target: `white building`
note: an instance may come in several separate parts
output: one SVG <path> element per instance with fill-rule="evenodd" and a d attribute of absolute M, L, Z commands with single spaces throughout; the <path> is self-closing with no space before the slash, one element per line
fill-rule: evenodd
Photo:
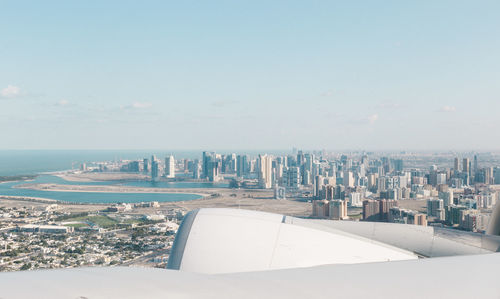
<path fill-rule="evenodd" d="M 352 172 L 350 171 L 345 171 L 344 174 L 343 183 L 345 187 L 354 187 L 354 177 Z"/>
<path fill-rule="evenodd" d="M 361 193 L 357 192 L 353 192 L 349 194 L 349 205 L 352 207 L 362 207 L 362 204 Z"/>
<path fill-rule="evenodd" d="M 168 178 L 174 178 L 175 176 L 175 160 L 173 156 L 174 155 L 171 155 L 165 159 L 165 176 Z"/>
<path fill-rule="evenodd" d="M 258 163 L 259 169 L 259 184 L 260 188 L 267 189 L 271 188 L 272 186 L 272 157 L 267 155 L 259 155 Z"/>
<path fill-rule="evenodd" d="M 30 224 L 19 227 L 18 229 L 20 232 L 41 233 L 58 234 L 62 234 L 71 232 L 75 231 L 73 227 L 60 226 L 52 225 L 35 225 Z"/>

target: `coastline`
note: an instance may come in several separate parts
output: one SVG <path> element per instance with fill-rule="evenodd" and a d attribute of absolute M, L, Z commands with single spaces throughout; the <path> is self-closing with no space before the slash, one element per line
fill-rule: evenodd
<path fill-rule="evenodd" d="M 210 189 L 210 191 L 203 189 L 200 190 L 190 189 L 162 188 L 129 187 L 109 185 L 104 186 L 82 185 L 70 185 L 48 184 L 23 184 L 12 187 L 18 189 L 28 189 L 40 191 L 69 192 L 81 192 L 104 193 L 135 193 L 168 194 L 174 194 L 178 193 L 185 194 L 192 194 L 200 196 L 203 198 L 219 191 L 218 189 Z"/>
<path fill-rule="evenodd" d="M 57 203 L 62 203 L 62 201 L 57 200 L 53 199 L 36 197 L 20 196 L 4 195 L 0 195 L 0 199 L 7 200 L 29 201 L 31 202 L 50 203 L 50 204 Z"/>
<path fill-rule="evenodd" d="M 52 173 L 50 174 L 58 177 L 70 182 L 101 182 L 112 181 L 135 180 L 142 180 L 149 177 L 147 175 L 132 173 L 109 172 L 93 173 L 91 172 L 87 173 L 71 171 L 63 171 L 61 172 Z"/>

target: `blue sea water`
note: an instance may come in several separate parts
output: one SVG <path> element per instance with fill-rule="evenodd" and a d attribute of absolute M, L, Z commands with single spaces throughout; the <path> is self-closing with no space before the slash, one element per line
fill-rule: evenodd
<path fill-rule="evenodd" d="M 74 167 L 78 168 L 83 163 L 106 161 L 133 160 L 137 159 L 150 158 L 153 153 L 159 158 L 165 157 L 168 154 L 174 154 L 176 157 L 193 159 L 201 157 L 202 153 L 198 151 L 152 151 L 146 150 L 142 151 L 88 150 L 0 150 L 0 176 L 36 174 L 44 172 L 51 172 L 71 169 Z"/>
<path fill-rule="evenodd" d="M 148 158 L 153 154 L 160 158 L 172 154 L 177 157 L 190 159 L 201 158 L 202 151 L 158 151 L 150 150 L 138 151 L 94 150 L 0 150 L 0 176 L 27 175 L 67 170 L 78 166 L 82 163 L 105 161 L 134 160 Z M 48 191 L 13 188 L 15 186 L 27 182 L 9 182 L 0 184 L 0 195 L 36 197 L 52 199 L 68 202 L 83 203 L 106 203 L 125 202 L 129 203 L 157 201 L 162 202 L 191 200 L 200 198 L 200 195 L 185 193 L 129 193 L 73 192 Z M 56 176 L 42 174 L 29 183 L 45 183 L 79 185 L 119 185 L 156 188 L 224 188 L 229 186 L 225 183 L 217 184 L 205 182 L 164 182 L 130 181 L 82 182 L 70 182 Z"/>
<path fill-rule="evenodd" d="M 154 154 L 161 158 L 171 153 L 179 157 L 192 159 L 201 156 L 201 152 L 196 151 L 151 151 L 147 150 L 141 151 L 90 150 L 0 150 L 0 176 L 27 175 L 66 170 L 77 167 L 82 163 L 101 161 L 116 161 L 124 159 L 143 159 Z M 92 192 L 67 192 L 34 190 L 11 188 L 15 186 L 26 182 L 9 182 L 0 184 L 0 195 L 17 196 L 38 197 L 58 200 L 67 202 L 86 203 L 141 202 L 160 201 L 158 202 L 193 200 L 201 197 L 199 195 L 186 193 L 114 193 Z M 69 182 L 59 177 L 48 175 L 40 175 L 31 183 L 47 183 L 81 185 L 105 185 L 122 184 L 131 186 L 173 188 L 205 188 L 215 186 L 208 183 L 158 182 L 159 183 L 141 182 Z"/>
<path fill-rule="evenodd" d="M 52 191 L 25 189 L 14 188 L 15 186 L 27 183 L 27 182 L 17 181 L 19 182 L 12 182 L 0 183 L 0 195 L 35 197 L 52 199 L 66 202 L 83 203 L 131 203 L 156 201 L 160 202 L 183 201 L 201 198 L 199 195 L 187 193 L 119 193 L 97 192 L 74 192 Z M 50 183 L 65 184 L 88 185 L 110 185 L 115 182 L 69 182 L 55 176 L 42 175 L 28 183 Z"/>
<path fill-rule="evenodd" d="M 50 172 L 66 170 L 79 167 L 83 163 L 107 161 L 132 160 L 141 160 L 144 158 L 149 158 L 154 154 L 161 160 L 168 155 L 173 154 L 176 159 L 201 159 L 202 155 L 202 151 L 186 150 L 175 150 L 171 151 L 167 150 L 159 151 L 161 150 L 0 150 L 0 176 L 21 175 L 36 174 L 44 172 Z M 288 152 L 275 150 L 267 151 L 256 151 L 246 150 L 244 151 L 236 151 L 236 153 L 243 153 L 252 156 L 256 156 L 261 153 L 278 154 L 282 154 Z M 235 151 L 218 150 L 215 152 L 224 153 L 232 153 Z"/>

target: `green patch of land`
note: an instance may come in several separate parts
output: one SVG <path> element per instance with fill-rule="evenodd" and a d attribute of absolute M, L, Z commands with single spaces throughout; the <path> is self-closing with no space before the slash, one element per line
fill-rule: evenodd
<path fill-rule="evenodd" d="M 134 218 L 130 219 L 127 219 L 122 222 L 125 224 L 137 224 L 145 222 L 143 221 L 145 220 Z"/>
<path fill-rule="evenodd" d="M 66 219 L 69 221 L 76 221 L 85 222 L 91 224 L 98 225 L 99 227 L 106 228 L 110 228 L 116 226 L 118 223 L 118 221 L 107 216 L 103 215 L 96 215 L 92 216 L 83 216 Z"/>

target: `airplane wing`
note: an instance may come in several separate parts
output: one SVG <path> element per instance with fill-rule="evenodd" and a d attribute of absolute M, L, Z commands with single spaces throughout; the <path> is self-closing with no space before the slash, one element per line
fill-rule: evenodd
<path fill-rule="evenodd" d="M 203 209 L 190 212 L 180 226 L 172 250 L 167 269 L 120 267 L 101 267 L 0 273 L 0 298 L 252 298 L 380 298 L 472 298 L 500 298 L 500 285 L 497 280 L 498 266 L 500 262 L 500 237 L 409 225 L 395 224 L 309 220 L 268 213 L 231 209 Z"/>

